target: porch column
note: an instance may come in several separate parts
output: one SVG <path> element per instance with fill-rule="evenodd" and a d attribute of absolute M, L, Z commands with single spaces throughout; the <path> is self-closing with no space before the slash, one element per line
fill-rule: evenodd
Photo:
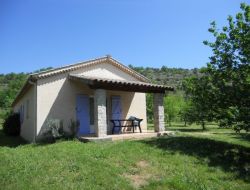
<path fill-rule="evenodd" d="M 102 89 L 96 89 L 94 93 L 94 120 L 95 132 L 97 137 L 102 137 L 107 135 L 107 131 L 106 110 L 106 90 Z"/>
<path fill-rule="evenodd" d="M 160 132 L 165 131 L 164 113 L 164 94 L 162 93 L 154 93 L 153 96 L 153 104 L 154 120 L 154 126 L 155 132 Z"/>

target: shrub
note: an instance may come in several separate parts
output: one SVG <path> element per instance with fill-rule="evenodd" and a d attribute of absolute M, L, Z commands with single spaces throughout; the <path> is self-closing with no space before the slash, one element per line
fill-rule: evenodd
<path fill-rule="evenodd" d="M 250 127 L 250 123 L 242 122 L 238 122 L 234 125 L 233 129 L 234 129 L 236 133 L 240 133 L 241 131 L 242 130 L 246 130 L 244 131 L 248 132 Z"/>
<path fill-rule="evenodd" d="M 63 125 L 63 120 L 60 119 L 50 118 L 45 121 L 45 125 L 42 128 L 38 136 L 37 141 L 43 143 L 49 143 L 54 142 L 58 139 L 62 139 L 63 138 L 68 139 L 72 139 L 76 137 L 77 137 L 79 126 L 79 122 L 71 119 L 69 123 L 68 128 L 65 128 Z"/>
<path fill-rule="evenodd" d="M 20 114 L 18 113 L 10 113 L 5 119 L 3 126 L 3 131 L 6 135 L 13 136 L 19 136 L 20 134 L 21 127 L 20 120 Z"/>
<path fill-rule="evenodd" d="M 49 141 L 47 142 L 54 141 L 56 139 L 58 139 L 64 136 L 63 125 L 63 121 L 59 119 L 47 119 L 46 122 L 44 131 L 42 133 L 42 137 L 43 135 L 42 141 Z"/>
<path fill-rule="evenodd" d="M 75 121 L 71 119 L 68 127 L 70 131 L 69 132 L 67 135 L 67 138 L 72 138 L 77 137 L 77 134 L 79 129 L 79 125 L 80 125 L 79 121 Z"/>

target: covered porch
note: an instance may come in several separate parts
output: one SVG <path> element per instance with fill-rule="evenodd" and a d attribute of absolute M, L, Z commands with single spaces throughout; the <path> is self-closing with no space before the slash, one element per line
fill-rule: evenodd
<path fill-rule="evenodd" d="M 164 114 L 164 110 L 163 101 L 166 91 L 171 91 L 174 89 L 166 86 L 143 82 L 133 81 L 114 80 L 99 78 L 92 78 L 84 76 L 71 74 L 68 80 L 75 81 L 86 86 L 93 90 L 94 108 L 94 133 L 90 135 L 81 136 L 81 140 L 96 140 L 94 139 L 112 140 L 138 138 L 153 137 L 160 136 L 166 133 L 165 131 Z M 107 100 L 110 91 L 116 91 L 138 93 L 153 93 L 153 101 L 154 123 L 154 131 L 143 130 L 142 133 L 128 133 L 114 134 L 110 134 L 110 124 L 109 120 L 112 119 L 107 115 L 109 114 L 107 110 L 108 105 Z M 138 101 L 137 107 L 140 108 L 140 105 Z M 128 119 L 126 118 L 120 118 L 123 119 Z"/>

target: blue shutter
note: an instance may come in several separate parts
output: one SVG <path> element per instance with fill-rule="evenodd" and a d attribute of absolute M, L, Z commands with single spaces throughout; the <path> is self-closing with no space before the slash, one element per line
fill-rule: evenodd
<path fill-rule="evenodd" d="M 77 95 L 76 106 L 77 104 L 76 110 L 76 114 L 78 122 L 79 120 L 80 127 L 79 125 L 79 130 L 78 134 L 80 135 L 89 134 L 90 132 L 90 116 L 89 101 L 89 97 L 86 95 Z"/>

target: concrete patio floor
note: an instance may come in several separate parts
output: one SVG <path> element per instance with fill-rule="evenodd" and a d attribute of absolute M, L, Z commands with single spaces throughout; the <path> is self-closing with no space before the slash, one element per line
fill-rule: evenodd
<path fill-rule="evenodd" d="M 101 137 L 87 136 L 78 137 L 81 142 L 96 142 L 109 141 L 126 140 L 136 140 L 149 138 L 165 136 L 166 135 L 171 135 L 174 133 L 171 131 L 165 131 L 161 132 L 147 131 L 148 132 L 136 133 L 130 133 L 114 134 Z"/>

